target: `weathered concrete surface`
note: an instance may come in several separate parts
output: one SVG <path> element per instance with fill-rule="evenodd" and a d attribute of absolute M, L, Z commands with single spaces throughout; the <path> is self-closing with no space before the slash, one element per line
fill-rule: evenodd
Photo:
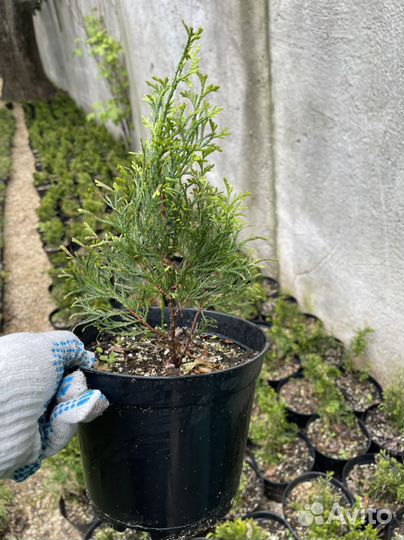
<path fill-rule="evenodd" d="M 96 62 L 87 52 L 83 46 L 85 38 L 83 16 L 90 14 L 95 9 L 104 16 L 109 31 L 118 39 L 122 40 L 114 0 L 68 0 L 61 2 L 53 0 L 42 3 L 41 11 L 35 13 L 34 24 L 40 53 L 47 75 L 56 86 L 68 92 L 87 112 L 91 112 L 91 104 L 109 99 L 110 95 L 106 83 L 98 74 Z M 119 134 L 119 129 L 111 124 L 110 128 L 113 133 Z M 76 53 L 77 49 L 82 49 L 83 55 L 79 57 Z"/>
<path fill-rule="evenodd" d="M 83 57 L 74 57 L 75 38 L 85 38 L 81 20 L 96 6 L 106 21 L 109 31 L 123 43 L 131 84 L 131 98 L 135 124 L 139 130 L 137 135 L 141 136 L 141 116 L 147 112 L 142 97 L 150 91 L 145 82 L 155 75 L 164 76 L 172 73 L 186 37 L 181 19 L 194 26 L 204 25 L 205 30 L 201 45 L 204 69 L 209 71 L 211 81 L 222 86 L 218 101 L 225 109 L 219 123 L 230 128 L 232 136 L 223 143 L 224 153 L 216 157 L 217 168 L 213 180 L 219 183 L 222 177 L 227 177 L 237 190 L 250 192 L 248 220 L 252 227 L 251 234 L 263 236 L 269 239 L 256 241 L 255 245 L 259 258 L 266 258 L 274 253 L 274 213 L 268 210 L 273 207 L 273 191 L 271 181 L 271 171 L 269 65 L 267 50 L 266 5 L 264 1 L 246 0 L 235 0 L 231 2 L 218 2 L 214 0 L 136 0 L 71 0 L 67 2 L 48 0 L 35 17 L 35 26 L 42 58 L 49 78 L 58 86 L 68 91 L 80 105 L 89 111 L 92 103 L 108 98 L 108 91 L 103 80 L 98 77 L 95 63 L 85 50 Z"/>
<path fill-rule="evenodd" d="M 248 216 L 254 232 L 268 236 L 270 240 L 257 244 L 259 256 L 278 256 L 282 286 L 297 297 L 304 308 L 320 317 L 334 334 L 348 342 L 356 329 L 367 325 L 376 330 L 370 340 L 370 354 L 376 375 L 385 382 L 404 364 L 404 317 L 401 307 L 404 300 L 404 223 L 403 153 L 404 97 L 404 7 L 401 0 L 377 1 L 273 0 L 71 0 L 64 2 L 47 0 L 35 22 L 41 53 L 49 76 L 89 111 L 91 103 L 109 96 L 104 84 L 98 77 L 94 61 L 86 54 L 81 58 L 73 57 L 75 37 L 84 37 L 80 18 L 95 6 L 104 14 L 109 28 L 123 43 L 130 76 L 135 125 L 139 126 L 144 109 L 141 99 L 146 90 L 145 81 L 154 74 L 163 75 L 171 72 L 184 40 L 181 18 L 193 25 L 204 25 L 205 32 L 202 42 L 203 66 L 222 88 L 220 102 L 225 108 L 221 122 L 233 132 L 217 162 L 219 176 L 226 176 L 240 189 L 252 192 Z"/>
<path fill-rule="evenodd" d="M 276 139 L 275 150 L 278 227 L 278 248 L 282 286 L 294 294 L 306 310 L 319 316 L 333 333 L 345 341 L 350 339 L 355 329 L 368 325 L 376 331 L 370 339 L 370 353 L 375 371 L 381 380 L 388 381 L 404 364 L 404 131 L 404 5 L 399 1 L 380 2 L 372 0 L 330 2 L 325 0 L 288 1 L 272 0 L 271 5 L 271 46 Z"/>

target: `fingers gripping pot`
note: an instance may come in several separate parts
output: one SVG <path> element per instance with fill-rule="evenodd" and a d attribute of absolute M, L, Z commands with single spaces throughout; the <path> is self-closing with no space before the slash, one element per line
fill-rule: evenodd
<path fill-rule="evenodd" d="M 241 472 L 248 431 L 255 386 L 267 347 L 267 339 L 263 331 L 253 324 L 235 317 L 213 312 L 204 312 L 214 324 L 208 325 L 208 332 L 234 340 L 248 350 L 256 352 L 251 359 L 236 367 L 203 375 L 176 377 L 140 377 L 85 370 L 89 388 L 99 388 L 110 402 L 110 406 L 101 418 L 79 427 L 79 435 L 86 485 L 90 499 L 98 516 L 118 527 L 129 527 L 148 531 L 155 537 L 173 537 L 203 529 L 225 516 L 236 493 Z M 183 310 L 181 325 L 190 327 L 196 310 Z M 160 309 L 151 309 L 148 320 L 151 325 L 159 325 L 161 320 Z M 88 343 L 96 337 L 96 330 L 87 329 L 78 335 Z"/>

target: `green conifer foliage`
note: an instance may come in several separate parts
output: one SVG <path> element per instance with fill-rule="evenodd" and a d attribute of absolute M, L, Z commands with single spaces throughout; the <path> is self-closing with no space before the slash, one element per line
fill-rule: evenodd
<path fill-rule="evenodd" d="M 109 213 L 98 219 L 107 225 L 105 236 L 99 236 L 89 226 L 89 238 L 83 245 L 86 256 L 72 256 L 66 274 L 75 284 L 75 307 L 79 315 L 105 332 L 152 333 L 170 349 L 169 362 L 178 367 L 191 345 L 203 310 L 213 305 L 218 310 L 233 309 L 241 300 L 252 301 L 259 292 L 253 283 L 259 272 L 259 263 L 242 254 L 251 239 L 239 239 L 244 226 L 243 213 L 246 194 L 236 195 L 225 179 L 223 192 L 209 182 L 207 177 L 214 166 L 209 160 L 212 153 L 221 149 L 217 143 L 228 134 L 227 129 L 220 129 L 215 120 L 222 108 L 210 104 L 209 99 L 219 88 L 207 83 L 207 76 L 200 72 L 197 44 L 202 32 L 184 25 L 187 33 L 186 44 L 172 79 L 152 78 L 150 94 L 144 97 L 152 112 L 144 122 L 150 133 L 149 139 L 142 141 L 141 151 L 133 156 L 132 166 L 121 171 L 112 188 L 104 186 Z M 184 307 L 196 307 L 196 317 L 185 343 L 177 338 L 177 320 Z M 169 307 L 170 324 L 159 328 L 151 328 L 146 321 L 148 309 L 156 304 Z M 111 309 L 111 300 L 120 309 Z"/>

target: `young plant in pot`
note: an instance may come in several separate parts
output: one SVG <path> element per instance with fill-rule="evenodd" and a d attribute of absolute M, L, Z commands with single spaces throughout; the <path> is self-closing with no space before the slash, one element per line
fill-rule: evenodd
<path fill-rule="evenodd" d="M 344 469 L 343 478 L 344 483 L 360 504 L 361 508 L 370 510 L 373 514 L 368 517 L 372 518 L 374 513 L 380 510 L 387 510 L 391 515 L 404 508 L 404 465 L 393 457 L 388 455 L 383 451 L 379 454 L 368 454 L 355 459 L 347 463 Z"/>
<path fill-rule="evenodd" d="M 307 434 L 317 453 L 317 465 L 324 470 L 332 470 L 340 475 L 347 460 L 366 453 L 370 446 L 370 439 L 362 422 L 354 416 L 345 399 L 336 387 L 334 373 L 335 368 L 323 362 L 322 358 L 312 355 L 306 359 L 305 371 L 309 372 L 315 388 L 315 394 L 318 401 L 317 416 L 310 421 L 306 428 Z"/>
<path fill-rule="evenodd" d="M 270 341 L 270 348 L 265 357 L 263 369 L 262 378 L 268 381 L 271 386 L 275 388 L 282 382 L 287 380 L 293 375 L 299 371 L 300 365 L 299 353 L 301 349 L 301 342 L 302 338 L 306 339 L 307 333 L 304 324 L 303 316 L 298 310 L 297 304 L 292 304 L 283 297 L 278 297 L 274 304 L 274 311 L 270 319 L 270 326 L 265 330 Z"/>
<path fill-rule="evenodd" d="M 360 361 L 363 357 L 367 348 L 367 337 L 373 330 L 366 328 L 357 332 L 349 348 L 346 352 L 343 359 L 343 370 L 340 377 L 337 380 L 337 387 L 344 396 L 350 406 L 355 413 L 361 414 L 371 407 L 380 403 L 382 399 L 382 389 L 375 379 L 369 376 L 367 368 L 360 370 L 355 367 L 355 362 Z"/>
<path fill-rule="evenodd" d="M 341 483 L 334 479 L 332 473 L 325 474 L 312 472 L 304 475 L 290 484 L 284 495 L 283 502 L 283 513 L 288 522 L 301 540 L 321 538 L 323 540 L 330 538 L 343 538 L 347 531 L 347 526 L 343 519 L 332 519 L 336 507 L 342 515 L 352 506 L 354 501 L 351 495 Z M 331 535 L 323 537 L 317 535 L 317 526 L 329 521 L 333 525 L 333 530 Z"/>
<path fill-rule="evenodd" d="M 334 380 L 339 376 L 340 372 L 336 367 L 323 361 L 318 355 L 306 354 L 303 359 L 303 367 L 302 372 L 291 378 L 278 386 L 278 391 L 280 398 L 284 401 L 289 414 L 289 418 L 302 428 L 306 427 L 307 423 L 310 419 L 317 411 L 319 406 L 320 400 L 319 392 L 322 393 L 322 389 L 319 383 L 323 378 Z"/>
<path fill-rule="evenodd" d="M 298 431 L 298 427 L 287 420 L 287 413 L 283 400 L 278 400 L 275 390 L 261 383 L 257 388 L 255 405 L 250 428 L 249 436 L 253 444 L 252 452 L 265 481 L 266 495 L 280 502 L 287 485 L 296 478 L 309 471 L 313 468 L 315 459 L 315 452 L 304 435 Z"/>
<path fill-rule="evenodd" d="M 369 408 L 365 418 L 365 424 L 371 437 L 372 441 L 376 447 L 384 449 L 394 456 L 399 457 L 402 461 L 404 454 L 404 378 L 399 376 L 396 383 L 386 388 L 383 393 L 383 403 L 376 407 Z"/>
<path fill-rule="evenodd" d="M 387 529 L 385 537 L 385 540 L 404 540 L 404 509 L 396 518 L 392 520 Z"/>
<path fill-rule="evenodd" d="M 231 521 L 227 521 L 217 526 L 213 532 L 207 535 L 207 539 L 218 540 L 291 540 L 296 538 L 285 521 L 281 517 L 269 512 L 258 512 L 253 516 L 244 520 L 238 519 Z"/>
<path fill-rule="evenodd" d="M 345 531 L 341 533 L 339 525 L 335 521 L 331 521 L 331 523 L 325 522 L 318 524 L 315 523 L 310 526 L 311 534 L 305 537 L 308 540 L 374 540 L 380 540 L 380 534 L 377 528 L 369 524 L 364 524 L 360 518 L 352 518 L 348 515 L 346 519 L 346 526 Z"/>
<path fill-rule="evenodd" d="M 187 42 L 172 80 L 154 78 L 147 99 L 152 114 L 145 122 L 151 137 L 144 141 L 130 168 L 122 169 L 112 188 L 106 187 L 106 203 L 110 211 L 101 219 L 110 231 L 99 237 L 93 230 L 82 247 L 86 255 L 72 255 L 66 274 L 75 284 L 75 309 L 91 327 L 80 335 L 86 341 L 95 341 L 94 348 L 108 358 L 109 362 L 98 362 L 93 370 L 86 370 L 88 386 L 99 388 L 109 400 L 110 406 L 101 418 L 80 427 L 79 436 L 87 489 L 96 513 L 119 528 L 129 527 L 149 531 L 154 538 L 172 538 L 206 528 L 227 514 L 236 493 L 242 468 L 255 385 L 267 346 L 265 334 L 255 325 L 232 316 L 204 310 L 209 305 L 224 310 L 237 306 L 242 299 L 255 297 L 254 279 L 259 275 L 259 263 L 241 255 L 249 240 L 242 240 L 244 195 L 236 196 L 227 181 L 223 193 L 206 180 L 213 167 L 207 157 L 219 148 L 218 141 L 228 133 L 219 129 L 215 119 L 221 108 L 210 105 L 208 99 L 217 90 L 199 70 L 197 43 L 202 33 L 186 26 Z"/>

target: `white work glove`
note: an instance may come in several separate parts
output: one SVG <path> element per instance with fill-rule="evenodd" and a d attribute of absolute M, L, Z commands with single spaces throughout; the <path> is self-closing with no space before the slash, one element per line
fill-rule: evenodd
<path fill-rule="evenodd" d="M 52 331 L 43 333 L 17 333 L 0 337 L 0 478 L 13 478 L 17 481 L 22 481 L 39 469 L 43 459 L 56 453 L 66 446 L 76 431 L 78 422 L 89 422 L 104 411 L 108 406 L 108 402 L 99 390 L 88 390 L 84 374 L 79 369 L 64 377 L 65 370 L 75 367 L 91 367 L 94 362 L 94 355 L 84 350 L 84 346 L 73 333 L 66 331 Z"/>

